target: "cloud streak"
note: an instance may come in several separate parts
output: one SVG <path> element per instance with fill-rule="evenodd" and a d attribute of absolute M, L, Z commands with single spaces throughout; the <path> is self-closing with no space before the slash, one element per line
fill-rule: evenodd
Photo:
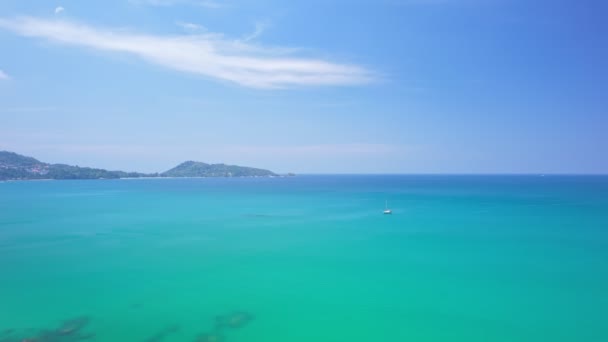
<path fill-rule="evenodd" d="M 255 30 L 251 33 L 247 35 L 243 38 L 243 41 L 247 42 L 252 40 L 258 37 L 264 32 L 268 25 L 266 23 L 260 22 L 256 22 L 255 25 Z"/>
<path fill-rule="evenodd" d="M 50 20 L 31 17 L 19 17 L 12 19 L 0 19 L 0 28 L 5 28 L 21 36 L 39 38 L 59 43 L 106 51 L 131 54 L 151 63 L 182 72 L 199 75 L 215 79 L 232 82 L 243 86 L 257 88 L 282 88 L 294 86 L 332 86 L 365 84 L 374 80 L 374 75 L 368 70 L 360 66 L 336 63 L 320 59 L 296 57 L 287 49 L 263 46 L 242 41 L 226 39 L 222 34 L 207 33 L 194 35 L 156 35 L 133 33 L 122 30 L 103 29 L 64 20 Z"/>
<path fill-rule="evenodd" d="M 0 69 L 0 80 L 9 80 L 10 78 L 4 71 Z"/>
<path fill-rule="evenodd" d="M 187 22 L 178 21 L 177 23 L 176 21 L 176 25 L 180 27 L 186 31 L 191 33 L 198 32 L 203 32 L 208 30 L 203 26 L 198 24 Z"/>

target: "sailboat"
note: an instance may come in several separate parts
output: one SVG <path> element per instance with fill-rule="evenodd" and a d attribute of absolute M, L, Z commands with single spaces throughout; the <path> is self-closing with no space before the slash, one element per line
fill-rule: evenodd
<path fill-rule="evenodd" d="M 392 210 L 388 208 L 388 203 L 389 202 L 385 201 L 385 211 L 384 209 L 383 214 L 392 214 Z"/>

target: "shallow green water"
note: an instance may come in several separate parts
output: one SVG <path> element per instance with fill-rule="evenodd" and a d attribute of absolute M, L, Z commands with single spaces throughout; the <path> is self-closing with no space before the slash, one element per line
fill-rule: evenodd
<path fill-rule="evenodd" d="M 292 178 L 258 179 L 177 179 L 13 182 L 0 183 L 0 341 L 17 341 L 36 335 L 47 341 L 73 341 L 92 333 L 91 341 L 194 341 L 199 334 L 213 332 L 221 334 L 226 342 L 271 341 L 608 341 L 608 177 L 462 176 L 300 176 Z M 243 311 L 255 317 L 238 327 L 216 327 L 216 316 Z M 89 318 L 80 327 L 58 333 L 64 320 L 82 316 Z M 393 215 L 382 215 L 386 198 L 393 210 Z"/>

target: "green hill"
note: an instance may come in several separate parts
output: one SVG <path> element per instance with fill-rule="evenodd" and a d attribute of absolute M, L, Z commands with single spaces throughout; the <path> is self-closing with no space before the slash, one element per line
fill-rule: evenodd
<path fill-rule="evenodd" d="M 102 169 L 65 165 L 66 164 L 53 164 L 45 163 L 33 158 L 6 151 L 0 151 L 0 180 L 11 180 L 44 179 L 112 179 L 129 177 L 133 178 L 145 176 L 156 176 L 135 172 L 129 173 L 121 171 L 110 171 Z"/>
<path fill-rule="evenodd" d="M 262 177 L 277 176 L 276 174 L 268 170 L 224 164 L 208 164 L 200 162 L 188 161 L 181 164 L 172 169 L 160 174 L 156 173 L 152 174 L 147 174 L 134 172 L 112 171 L 94 168 L 74 166 L 62 164 L 52 164 L 41 162 L 34 158 L 25 156 L 12 152 L 4 151 L 0 151 L 0 180 L 58 179 L 106 179 L 152 177 Z"/>
<path fill-rule="evenodd" d="M 262 177 L 276 176 L 278 175 L 269 170 L 231 165 L 221 164 L 210 164 L 192 161 L 187 161 L 159 175 L 163 177 Z"/>

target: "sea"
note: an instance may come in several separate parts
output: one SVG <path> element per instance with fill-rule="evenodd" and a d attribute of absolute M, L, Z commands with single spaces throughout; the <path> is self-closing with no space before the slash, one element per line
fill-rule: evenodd
<path fill-rule="evenodd" d="M 608 342 L 608 176 L 472 175 L 301 175 L 277 178 L 221 178 L 26 181 L 0 182 L 0 342 L 134 341 L 251 342 L 459 341 L 558 342 L 565 341 Z M 386 203 L 393 214 L 383 215 Z"/>

